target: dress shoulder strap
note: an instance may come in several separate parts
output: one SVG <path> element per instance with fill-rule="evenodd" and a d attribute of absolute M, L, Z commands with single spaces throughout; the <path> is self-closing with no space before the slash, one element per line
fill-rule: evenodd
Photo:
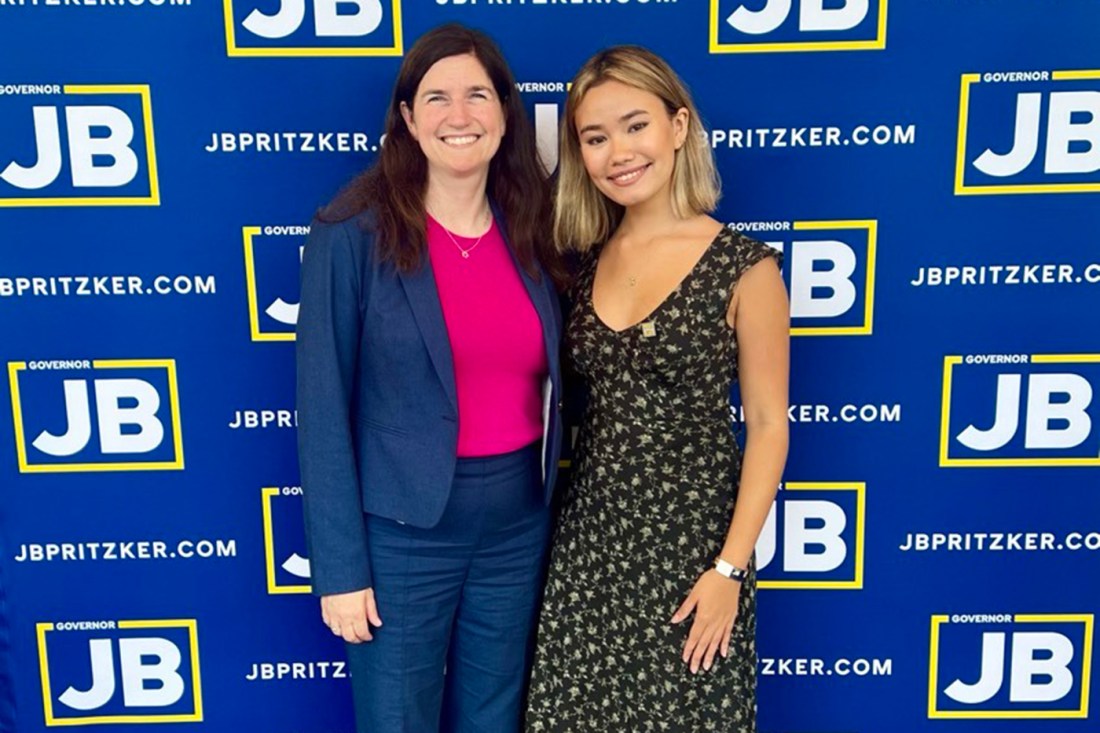
<path fill-rule="evenodd" d="M 728 279 L 728 292 L 731 293 L 744 273 L 754 265 L 768 257 L 774 258 L 778 267 L 782 269 L 783 256 L 781 251 L 755 239 L 746 236 L 727 227 L 719 236 L 719 243 L 723 248 L 723 253 L 728 262 L 725 272 Z"/>

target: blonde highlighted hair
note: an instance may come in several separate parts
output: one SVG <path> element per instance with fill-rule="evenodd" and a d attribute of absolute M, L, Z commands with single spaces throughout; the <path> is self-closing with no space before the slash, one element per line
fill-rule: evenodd
<path fill-rule="evenodd" d="M 714 211 L 720 195 L 720 183 L 702 123 L 687 86 L 663 59 L 645 48 L 633 45 L 619 45 L 601 51 L 587 61 L 574 77 L 567 99 L 561 130 L 559 166 L 554 217 L 554 237 L 559 250 L 585 251 L 595 244 L 608 239 L 623 218 L 624 208 L 604 196 L 590 179 L 584 166 L 575 118 L 578 107 L 588 92 L 602 83 L 613 80 L 653 94 L 661 100 L 670 116 L 683 107 L 688 111 L 688 131 L 683 145 L 676 151 L 671 183 L 672 210 L 677 219 Z"/>

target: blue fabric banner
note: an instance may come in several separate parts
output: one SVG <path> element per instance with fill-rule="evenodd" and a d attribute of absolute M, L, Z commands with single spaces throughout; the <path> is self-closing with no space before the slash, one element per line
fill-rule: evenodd
<path fill-rule="evenodd" d="M 378 154 L 385 104 L 402 55 L 421 32 L 450 20 L 484 29 L 499 41 L 514 70 L 551 169 L 566 84 L 586 57 L 610 43 L 642 43 L 667 58 L 693 89 L 724 183 L 719 218 L 783 251 L 792 312 L 791 457 L 759 548 L 759 729 L 764 733 L 1080 732 L 1096 728 L 1094 620 L 1100 609 L 1100 299 L 1100 5 L 1093 0 L 525 0 L 0 0 L 0 330 L 9 418 L 0 425 L 0 674 L 0 727 L 28 733 L 77 724 L 124 730 L 169 723 L 210 732 L 331 733 L 353 730 L 344 651 L 322 624 L 309 584 L 295 444 L 293 345 L 301 254 L 312 213 Z"/>

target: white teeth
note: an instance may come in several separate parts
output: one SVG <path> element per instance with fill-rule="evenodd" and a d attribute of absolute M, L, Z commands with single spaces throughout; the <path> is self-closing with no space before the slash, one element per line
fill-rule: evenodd
<path fill-rule="evenodd" d="M 613 180 L 619 183 L 624 183 L 629 182 L 639 177 L 644 170 L 644 167 L 631 172 L 612 177 Z"/>
<path fill-rule="evenodd" d="M 468 135 L 459 137 L 457 136 L 446 137 L 442 139 L 446 144 L 458 146 L 471 144 L 477 140 L 477 135 Z"/>

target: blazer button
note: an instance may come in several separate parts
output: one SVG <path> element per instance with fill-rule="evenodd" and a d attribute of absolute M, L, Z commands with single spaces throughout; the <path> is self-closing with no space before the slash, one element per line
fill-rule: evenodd
<path fill-rule="evenodd" d="M 557 409 L 560 413 L 563 409 L 563 401 L 559 400 L 557 403 Z"/>

